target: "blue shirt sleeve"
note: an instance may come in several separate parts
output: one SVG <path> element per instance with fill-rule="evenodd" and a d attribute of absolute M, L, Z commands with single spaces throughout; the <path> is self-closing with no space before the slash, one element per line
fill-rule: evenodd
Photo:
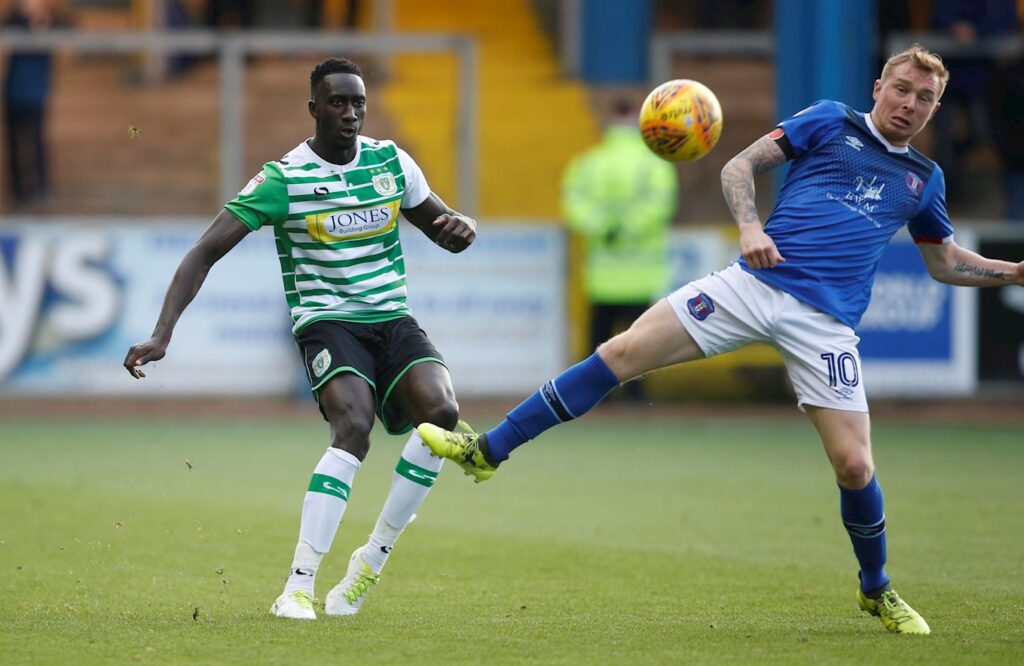
<path fill-rule="evenodd" d="M 782 129 L 792 149 L 793 157 L 800 157 L 830 138 L 832 134 L 841 128 L 846 117 L 846 107 L 838 102 L 827 100 L 819 100 L 812 105 L 783 121 L 778 125 Z"/>
<path fill-rule="evenodd" d="M 944 175 L 940 167 L 936 163 L 931 177 L 922 194 L 922 202 L 921 207 L 915 216 L 908 221 L 908 230 L 916 243 L 941 243 L 953 236 L 953 228 L 948 216 L 945 199 L 945 191 Z"/>

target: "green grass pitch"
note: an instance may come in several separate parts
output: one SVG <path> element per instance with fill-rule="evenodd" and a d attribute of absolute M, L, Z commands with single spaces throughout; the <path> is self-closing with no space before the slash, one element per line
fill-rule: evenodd
<path fill-rule="evenodd" d="M 838 494 L 813 430 L 801 417 L 763 421 L 616 418 L 600 413 L 558 429 L 517 453 L 492 481 L 476 486 L 450 464 L 399 543 L 379 585 L 356 617 L 297 624 L 267 614 L 288 572 L 305 484 L 326 442 L 326 427 L 313 416 L 299 419 L 156 419 L 5 420 L 0 426 L 0 662 L 16 664 L 176 663 L 633 664 L 1024 663 L 1024 440 L 1018 427 L 875 423 L 875 455 L 887 501 L 890 572 L 897 588 L 932 624 L 932 637 L 895 637 L 854 605 L 855 561 L 838 517 Z M 355 481 L 348 511 L 318 578 L 319 598 L 340 578 L 351 550 L 364 541 L 383 502 L 403 439 L 376 434 L 372 451 Z"/>

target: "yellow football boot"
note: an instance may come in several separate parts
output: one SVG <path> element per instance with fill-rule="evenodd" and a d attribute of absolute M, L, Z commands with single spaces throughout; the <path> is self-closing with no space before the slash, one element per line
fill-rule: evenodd
<path fill-rule="evenodd" d="M 859 587 L 857 593 L 857 600 L 861 609 L 879 618 L 888 631 L 895 633 L 925 635 L 930 634 L 930 628 L 926 621 L 898 595 L 896 591 L 890 588 L 885 590 L 879 598 L 875 599 L 867 597 Z"/>
<path fill-rule="evenodd" d="M 467 429 L 466 433 L 448 431 L 432 424 L 426 423 L 419 425 L 417 429 L 424 443 L 434 455 L 452 460 L 462 468 L 466 475 L 473 476 L 476 483 L 488 480 L 495 474 L 496 466 L 489 464 L 480 448 L 481 441 L 485 436 L 473 432 L 460 420 L 460 425 Z"/>

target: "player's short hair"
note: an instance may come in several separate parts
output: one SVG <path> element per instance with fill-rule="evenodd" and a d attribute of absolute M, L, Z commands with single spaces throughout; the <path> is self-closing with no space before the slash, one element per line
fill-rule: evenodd
<path fill-rule="evenodd" d="M 894 69 L 905 63 L 909 63 L 914 67 L 921 70 L 928 71 L 936 75 L 939 81 L 938 94 L 941 98 L 949 78 L 949 73 L 940 56 L 915 43 L 905 50 L 890 57 L 883 67 L 880 80 L 884 82 Z"/>
<path fill-rule="evenodd" d="M 314 67 L 310 74 L 311 93 L 316 87 L 327 75 L 338 73 L 353 74 L 362 78 L 362 73 L 360 67 L 354 62 L 348 59 L 340 57 L 331 57 L 326 59 Z"/>

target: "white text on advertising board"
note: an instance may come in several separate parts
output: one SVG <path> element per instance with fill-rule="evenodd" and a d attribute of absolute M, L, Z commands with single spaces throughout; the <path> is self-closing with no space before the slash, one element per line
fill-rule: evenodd
<path fill-rule="evenodd" d="M 4 250 L 0 255 L 0 382 L 15 370 L 31 349 L 56 349 L 97 336 L 110 328 L 116 319 L 120 304 L 119 287 L 105 264 L 110 252 L 107 240 L 103 235 L 86 233 L 71 235 L 26 234 L 0 237 L 0 245 Z"/>

